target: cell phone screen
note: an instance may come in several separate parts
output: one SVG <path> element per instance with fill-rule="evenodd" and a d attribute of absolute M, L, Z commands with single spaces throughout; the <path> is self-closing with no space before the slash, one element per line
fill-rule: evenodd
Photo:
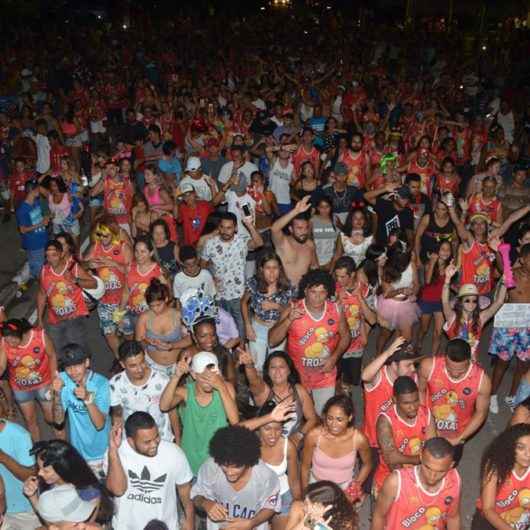
<path fill-rule="evenodd" d="M 251 215 L 250 209 L 248 205 L 246 204 L 245 203 L 242 207 L 243 212 L 246 217 L 250 217 Z"/>

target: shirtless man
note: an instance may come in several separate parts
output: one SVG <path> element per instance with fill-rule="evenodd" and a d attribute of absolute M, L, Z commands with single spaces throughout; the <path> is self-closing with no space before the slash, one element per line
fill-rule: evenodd
<path fill-rule="evenodd" d="M 513 356 L 516 355 L 516 368 L 513 378 L 510 393 L 505 399 L 506 403 L 511 406 L 522 375 L 528 368 L 530 356 L 530 325 L 524 328 L 505 328 L 495 327 L 492 334 L 489 350 L 490 354 L 496 356 L 495 364 L 492 377 L 492 393 L 490 405 L 490 411 L 495 414 L 499 412 L 497 393 L 500 384 Z M 513 269 L 516 286 L 508 291 L 508 303 L 515 304 L 530 304 L 530 242 L 521 247 L 519 255 L 519 266 Z"/>
<path fill-rule="evenodd" d="M 314 242 L 309 239 L 310 233 L 310 222 L 306 213 L 311 207 L 310 202 L 310 196 L 306 196 L 289 212 L 275 221 L 271 227 L 272 241 L 284 267 L 287 277 L 293 286 L 297 286 L 302 276 L 310 269 L 318 268 L 318 262 Z M 283 230 L 288 225 L 289 235 L 286 235 Z"/>

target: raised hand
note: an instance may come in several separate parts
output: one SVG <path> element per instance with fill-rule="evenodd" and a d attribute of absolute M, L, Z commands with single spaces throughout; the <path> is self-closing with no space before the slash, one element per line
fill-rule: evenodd
<path fill-rule="evenodd" d="M 446 282 L 449 282 L 457 272 L 457 268 L 452 260 L 448 266 L 447 266 L 445 270 L 445 274 Z"/>

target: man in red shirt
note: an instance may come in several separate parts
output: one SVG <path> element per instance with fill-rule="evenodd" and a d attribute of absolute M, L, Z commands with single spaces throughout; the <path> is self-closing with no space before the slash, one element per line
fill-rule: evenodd
<path fill-rule="evenodd" d="M 213 212 L 213 207 L 209 202 L 202 200 L 198 200 L 195 189 L 191 183 L 184 183 L 180 188 L 180 194 L 179 199 L 181 199 L 177 206 L 178 211 L 177 222 L 182 224 L 183 228 L 184 241 L 184 245 L 190 245 L 195 246 L 201 235 L 207 219 L 209 215 Z"/>
<path fill-rule="evenodd" d="M 54 174 L 59 174 L 61 171 L 61 160 L 66 157 L 69 157 L 70 155 L 68 148 L 63 145 L 60 141 L 57 131 L 53 130 L 48 133 L 48 137 L 50 144 L 51 148 L 50 153 L 51 172 Z"/>
<path fill-rule="evenodd" d="M 26 195 L 25 190 L 25 185 L 27 181 L 31 179 L 32 176 L 30 172 L 26 170 L 24 160 L 17 158 L 15 161 L 14 172 L 9 177 L 10 203 L 10 212 L 13 213 L 24 200 Z"/>

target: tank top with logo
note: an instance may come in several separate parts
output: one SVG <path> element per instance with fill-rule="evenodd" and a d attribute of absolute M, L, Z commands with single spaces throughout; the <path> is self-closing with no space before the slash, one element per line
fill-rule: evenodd
<path fill-rule="evenodd" d="M 30 330 L 28 339 L 23 341 L 19 346 L 13 347 L 4 339 L 2 339 L 2 347 L 6 354 L 9 384 L 12 389 L 16 391 L 25 391 L 36 390 L 51 383 L 51 376 L 48 357 L 45 344 L 44 329 L 37 327 Z"/>
<path fill-rule="evenodd" d="M 461 479 L 456 469 L 451 469 L 442 480 L 437 492 L 432 493 L 428 492 L 421 483 L 419 476 L 419 465 L 414 467 L 401 469 L 394 471 L 398 476 L 398 492 L 387 515 L 385 530 L 395 530 L 405 528 L 409 530 L 417 530 L 424 529 L 441 530 L 446 528 L 446 521 L 448 517 L 457 514 L 461 489 Z"/>
<path fill-rule="evenodd" d="M 116 267 L 102 266 L 97 269 L 98 276 L 103 280 L 105 288 L 105 292 L 100 301 L 105 304 L 120 304 L 123 288 L 125 284 L 125 273 Z M 92 254 L 92 258 L 108 258 L 120 265 L 125 265 L 126 261 L 123 252 L 123 242 L 114 243 L 106 249 L 100 242 L 96 242 Z"/>
<path fill-rule="evenodd" d="M 119 224 L 123 224 L 128 222 L 132 206 L 132 195 L 131 186 L 129 180 L 124 177 L 117 181 L 108 176 L 106 176 L 104 180 L 104 208 L 106 212 L 114 216 Z"/>
<path fill-rule="evenodd" d="M 492 271 L 492 263 L 495 258 L 495 255 L 486 243 L 480 243 L 475 240 L 472 245 L 467 251 L 462 247 L 460 259 L 461 265 L 461 284 L 471 283 L 476 285 L 478 290 L 479 294 L 483 295 L 487 294 L 491 291 Z"/>
<path fill-rule="evenodd" d="M 129 295 L 127 303 L 127 308 L 133 313 L 140 314 L 148 310 L 148 306 L 145 297 L 145 293 L 152 279 L 162 277 L 162 271 L 158 263 L 153 263 L 151 268 L 145 273 L 141 273 L 136 262 L 133 262 L 130 267 L 127 277 L 127 284 L 129 291 Z"/>
<path fill-rule="evenodd" d="M 468 371 L 458 380 L 452 379 L 447 372 L 445 356 L 434 356 L 432 368 L 427 381 L 427 403 L 433 413 L 438 434 L 449 439 L 456 438 L 463 432 L 470 420 L 475 410 L 475 404 L 485 371 L 476 362 L 471 362 Z"/>
<path fill-rule="evenodd" d="M 431 413 L 429 409 L 422 405 L 419 407 L 416 418 L 410 423 L 407 422 L 399 416 L 395 404 L 379 415 L 386 417 L 391 426 L 394 444 L 398 451 L 402 454 L 408 456 L 414 456 L 420 453 L 423 442 L 425 441 L 427 429 L 431 420 Z M 382 457 L 376 470 L 374 478 L 376 490 L 380 491 L 384 481 L 391 471 Z"/>
<path fill-rule="evenodd" d="M 319 388 L 334 386 L 336 377 L 336 368 L 329 373 L 323 373 L 321 369 L 326 360 L 330 357 L 338 342 L 340 312 L 336 303 L 326 301 L 322 316 L 316 320 L 307 309 L 303 299 L 296 304 L 305 311 L 304 316 L 293 321 L 288 331 L 287 344 L 287 350 L 295 365 L 300 375 L 302 384 L 309 390 Z"/>
<path fill-rule="evenodd" d="M 54 325 L 62 321 L 73 319 L 82 316 L 88 315 L 88 310 L 80 287 L 74 283 L 73 279 L 66 278 L 66 274 L 69 269 L 73 278 L 77 277 L 79 265 L 76 263 L 72 268 L 72 262 L 68 261 L 61 272 L 55 272 L 51 266 L 47 264 L 42 268 L 41 275 L 41 286 L 46 294 L 48 306 L 48 323 Z"/>

